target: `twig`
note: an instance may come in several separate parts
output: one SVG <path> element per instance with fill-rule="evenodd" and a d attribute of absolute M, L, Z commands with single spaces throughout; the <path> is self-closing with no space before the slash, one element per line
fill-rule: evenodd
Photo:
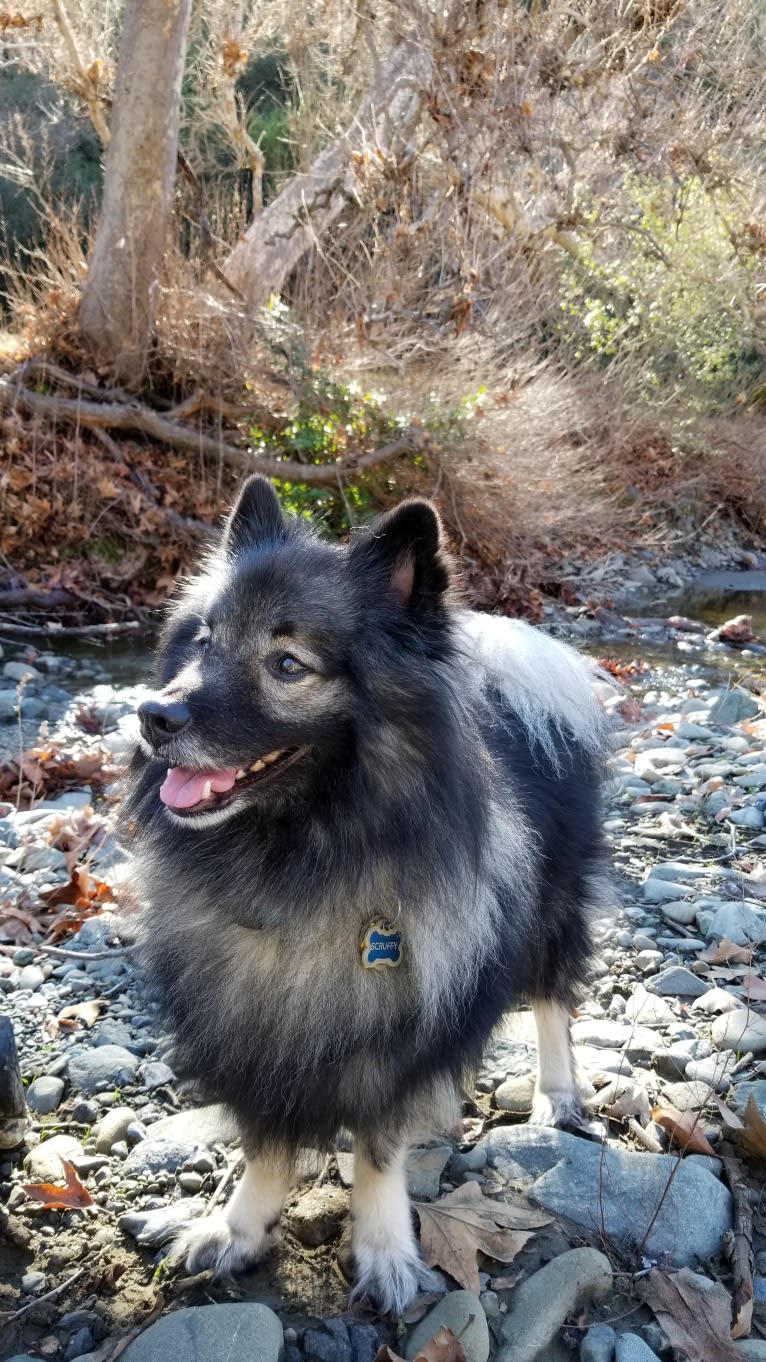
<path fill-rule="evenodd" d="M 198 455 L 211 457 L 245 473 L 260 472 L 266 476 L 318 485 L 333 483 L 339 475 L 354 476 L 365 469 L 407 453 L 418 453 L 423 447 L 423 433 L 410 432 L 378 449 L 325 464 L 317 464 L 255 456 L 247 450 L 174 422 L 147 407 L 134 403 L 84 401 L 36 393 L 20 384 L 14 377 L 0 378 L 0 408 L 17 407 L 28 414 L 46 417 L 89 429 L 128 430 L 141 433 L 165 445 L 191 451 Z"/>
<path fill-rule="evenodd" d="M 19 625 L 0 621 L 0 632 L 20 637 L 36 637 L 43 636 L 52 638 L 84 636 L 103 637 L 118 637 L 140 631 L 149 632 L 151 628 L 149 623 L 136 620 L 88 625 L 62 626 L 54 621 L 38 624 Z"/>
<path fill-rule="evenodd" d="M 85 66 L 79 52 L 75 38 L 61 0 L 52 0 L 52 5 L 57 25 L 61 33 L 78 77 L 80 87 L 78 91 L 86 101 L 93 125 L 104 147 L 108 146 L 110 139 L 110 132 L 104 116 L 102 99 L 98 91 L 96 81 Z"/>
<path fill-rule="evenodd" d="M 643 1128 L 635 1118 L 631 1117 L 627 1121 L 627 1127 L 630 1132 L 638 1141 L 641 1145 L 651 1153 L 656 1154 L 662 1153 L 662 1147 L 657 1139 L 648 1131 Z"/>
<path fill-rule="evenodd" d="M 734 1286 L 732 1297 L 732 1318 L 731 1331 L 733 1339 L 747 1337 L 751 1332 L 753 1308 L 753 1226 L 749 1190 L 742 1165 L 730 1144 L 722 1141 L 719 1151 L 727 1181 L 734 1201 L 734 1246 L 732 1263 Z"/>
<path fill-rule="evenodd" d="M 32 948 L 37 952 L 52 955 L 58 958 L 66 959 L 93 960 L 99 960 L 122 957 L 133 948 L 129 945 L 91 952 L 71 950 L 55 947 L 48 945 L 35 944 Z"/>
<path fill-rule="evenodd" d="M 35 1298 L 4 1319 L 0 1321 L 0 1329 L 12 1323 L 42 1302 L 52 1298 L 59 1294 L 74 1282 L 84 1275 L 88 1269 L 84 1266 L 62 1283 L 43 1294 Z"/>
<path fill-rule="evenodd" d="M 207 1204 L 203 1213 L 204 1216 L 209 1215 L 221 1199 L 228 1185 L 232 1180 L 244 1158 L 242 1153 L 239 1151 L 233 1155 L 223 1176 L 215 1188 Z"/>

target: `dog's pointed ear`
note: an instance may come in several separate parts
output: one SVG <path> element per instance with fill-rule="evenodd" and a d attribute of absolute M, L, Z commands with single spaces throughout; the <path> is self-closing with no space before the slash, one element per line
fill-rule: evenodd
<path fill-rule="evenodd" d="M 287 525 L 277 494 L 271 484 L 262 475 L 253 475 L 246 480 L 224 526 L 223 545 L 226 554 L 235 555 L 241 551 L 269 541 L 278 541 L 284 538 Z"/>
<path fill-rule="evenodd" d="M 400 606 L 418 608 L 436 605 L 448 586 L 450 578 L 439 516 L 432 504 L 422 500 L 410 500 L 378 519 L 367 533 L 352 542 L 350 557 L 353 569 L 377 572 L 382 593 Z"/>

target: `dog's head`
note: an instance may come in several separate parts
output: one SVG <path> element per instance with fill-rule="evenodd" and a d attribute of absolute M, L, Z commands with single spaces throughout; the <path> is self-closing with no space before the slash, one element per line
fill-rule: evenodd
<path fill-rule="evenodd" d="M 226 524 L 222 544 L 208 568 L 186 588 L 165 629 L 159 652 L 159 690 L 139 707 L 143 754 L 152 760 L 165 809 L 174 822 L 197 827 L 218 823 L 264 800 L 289 801 L 313 788 L 320 774 L 325 783 L 340 779 L 344 765 L 359 755 L 360 732 L 375 730 L 379 758 L 400 761 L 419 746 L 432 671 L 451 649 L 445 598 L 449 577 L 437 513 L 426 501 L 406 501 L 344 547 L 324 543 L 284 516 L 273 488 L 262 477 L 248 479 Z"/>

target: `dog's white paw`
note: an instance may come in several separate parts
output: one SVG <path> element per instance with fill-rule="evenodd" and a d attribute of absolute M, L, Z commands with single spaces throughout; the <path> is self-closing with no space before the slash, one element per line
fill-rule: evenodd
<path fill-rule="evenodd" d="M 584 1110 L 580 1096 L 576 1090 L 570 1088 L 557 1091 L 546 1092 L 536 1089 L 529 1119 L 529 1124 L 572 1131 L 600 1139 L 604 1137 L 604 1128 L 602 1123 L 595 1119 Z"/>
<path fill-rule="evenodd" d="M 264 1232 L 249 1233 L 231 1224 L 222 1213 L 200 1218 L 182 1231 L 173 1244 L 173 1256 L 184 1259 L 187 1270 L 191 1275 L 210 1268 L 216 1277 L 226 1277 L 252 1266 L 265 1256 L 275 1241 L 275 1234 Z"/>
<path fill-rule="evenodd" d="M 444 1292 L 444 1285 L 440 1278 L 428 1268 L 416 1252 L 406 1252 L 387 1250 L 370 1253 L 363 1248 L 354 1248 L 353 1253 L 355 1272 L 355 1283 L 351 1295 L 351 1301 L 369 1300 L 381 1315 L 390 1314 L 398 1317 L 421 1291 Z"/>

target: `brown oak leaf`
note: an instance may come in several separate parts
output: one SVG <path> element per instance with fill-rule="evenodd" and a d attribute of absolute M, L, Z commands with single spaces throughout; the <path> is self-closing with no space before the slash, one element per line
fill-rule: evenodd
<path fill-rule="evenodd" d="M 534 1210 L 513 1206 L 485 1197 L 476 1183 L 466 1183 L 433 1203 L 414 1203 L 420 1221 L 423 1256 L 429 1265 L 441 1267 L 465 1288 L 478 1292 L 480 1286 L 476 1255 L 479 1250 L 499 1262 L 511 1262 L 537 1230 L 551 1222 L 551 1217 Z"/>

